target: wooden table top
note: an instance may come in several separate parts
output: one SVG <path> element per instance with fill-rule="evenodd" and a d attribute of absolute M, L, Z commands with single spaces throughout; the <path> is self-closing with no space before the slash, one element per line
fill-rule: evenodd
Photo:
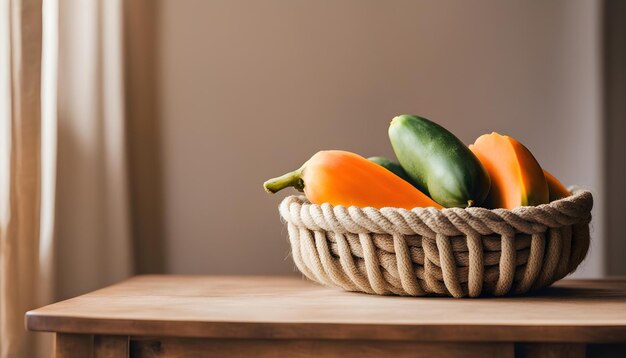
<path fill-rule="evenodd" d="M 475 341 L 615 342 L 626 341 L 626 279 L 596 280 L 563 280 L 540 292 L 519 297 L 464 299 L 433 297 L 424 298 L 380 296 L 346 292 L 339 289 L 327 288 L 297 277 L 227 276 L 154 276 L 137 277 L 97 291 L 31 311 L 26 314 L 26 323 L 29 330 L 70 333 L 115 334 L 146 336 L 229 338 L 375 339 L 384 340 L 450 341 L 454 340 Z"/>

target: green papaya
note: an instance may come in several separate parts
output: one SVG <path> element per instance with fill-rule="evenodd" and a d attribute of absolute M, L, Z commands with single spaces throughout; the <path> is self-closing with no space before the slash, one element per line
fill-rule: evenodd
<path fill-rule="evenodd" d="M 411 178 L 402 167 L 400 164 L 389 159 L 381 156 L 375 156 L 367 159 L 381 166 L 390 171 L 414 186 L 416 186 Z"/>
<path fill-rule="evenodd" d="M 403 114 L 392 119 L 389 129 L 389 137 L 394 151 L 402 167 L 422 191 L 428 195 L 436 202 L 445 207 L 462 207 L 477 206 L 483 203 L 489 191 L 491 183 L 487 172 L 477 157 L 470 151 L 468 147 L 450 132 L 441 126 L 427 119 L 413 115 Z"/>

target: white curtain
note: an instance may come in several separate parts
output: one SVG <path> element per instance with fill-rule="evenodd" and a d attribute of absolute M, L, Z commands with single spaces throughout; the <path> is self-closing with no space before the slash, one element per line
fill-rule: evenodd
<path fill-rule="evenodd" d="M 79 294 L 123 279 L 132 273 L 132 251 L 128 196 L 124 107 L 124 79 L 121 0 L 42 0 L 0 0 L 0 336 L 0 353 L 2 357 L 21 357 L 46 356 L 50 351 L 49 342 L 25 331 L 23 321 L 25 311 L 55 300 Z"/>

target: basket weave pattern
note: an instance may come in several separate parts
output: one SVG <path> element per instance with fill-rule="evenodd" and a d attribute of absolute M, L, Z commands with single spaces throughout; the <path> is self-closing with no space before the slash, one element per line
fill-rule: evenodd
<path fill-rule="evenodd" d="M 340 287 L 346 290 L 385 295 L 392 294 L 410 296 L 441 295 L 457 297 L 475 297 L 486 294 L 499 296 L 511 293 L 518 294 L 547 286 L 574 271 L 586 255 L 589 245 L 589 225 L 593 200 L 591 192 L 575 189 L 572 196 L 539 206 L 489 210 L 482 208 L 453 208 L 438 210 L 431 208 L 418 208 L 411 210 L 392 208 L 378 209 L 309 204 L 304 196 L 291 196 L 284 199 L 279 208 L 282 219 L 286 222 L 294 261 L 299 270 L 308 278 L 325 285 Z"/>

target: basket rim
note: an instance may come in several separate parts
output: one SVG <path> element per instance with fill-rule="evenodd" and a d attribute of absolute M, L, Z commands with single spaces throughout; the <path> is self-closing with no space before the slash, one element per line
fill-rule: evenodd
<path fill-rule="evenodd" d="M 440 212 L 464 210 L 465 211 L 484 211 L 501 212 L 505 211 L 514 212 L 524 211 L 530 208 L 538 208 L 555 207 L 565 202 L 573 202 L 588 201 L 593 198 L 591 191 L 583 188 L 574 187 L 569 189 L 571 195 L 567 197 L 562 198 L 543 204 L 532 206 L 521 206 L 511 209 L 498 208 L 490 209 L 478 206 L 465 208 L 456 207 L 439 209 L 432 207 L 416 207 L 412 209 L 408 209 L 393 207 L 389 207 L 377 208 L 369 206 L 365 207 L 337 205 L 333 205 L 329 203 L 315 204 L 310 202 L 305 195 L 290 195 L 284 198 L 283 201 L 297 202 L 303 206 L 318 207 L 343 208 L 348 210 L 353 209 L 372 211 L 392 211 L 405 212 L 436 211 Z"/>
<path fill-rule="evenodd" d="M 408 209 L 388 207 L 379 209 L 371 207 L 361 208 L 354 206 L 347 207 L 340 205 L 334 206 L 328 203 L 312 204 L 302 195 L 294 195 L 286 197 L 279 206 L 280 216 L 288 223 L 315 231 L 319 230 L 343 233 L 382 233 L 408 235 L 422 235 L 433 236 L 437 234 L 452 236 L 475 234 L 482 235 L 498 234 L 505 235 L 514 235 L 518 233 L 532 234 L 542 232 L 549 228 L 554 228 L 579 224 L 588 224 L 591 219 L 591 210 L 593 206 L 593 197 L 589 190 L 575 188 L 571 190 L 572 195 L 549 203 L 536 206 L 522 206 L 512 209 L 489 209 L 478 207 L 437 209 L 433 207 Z"/>

